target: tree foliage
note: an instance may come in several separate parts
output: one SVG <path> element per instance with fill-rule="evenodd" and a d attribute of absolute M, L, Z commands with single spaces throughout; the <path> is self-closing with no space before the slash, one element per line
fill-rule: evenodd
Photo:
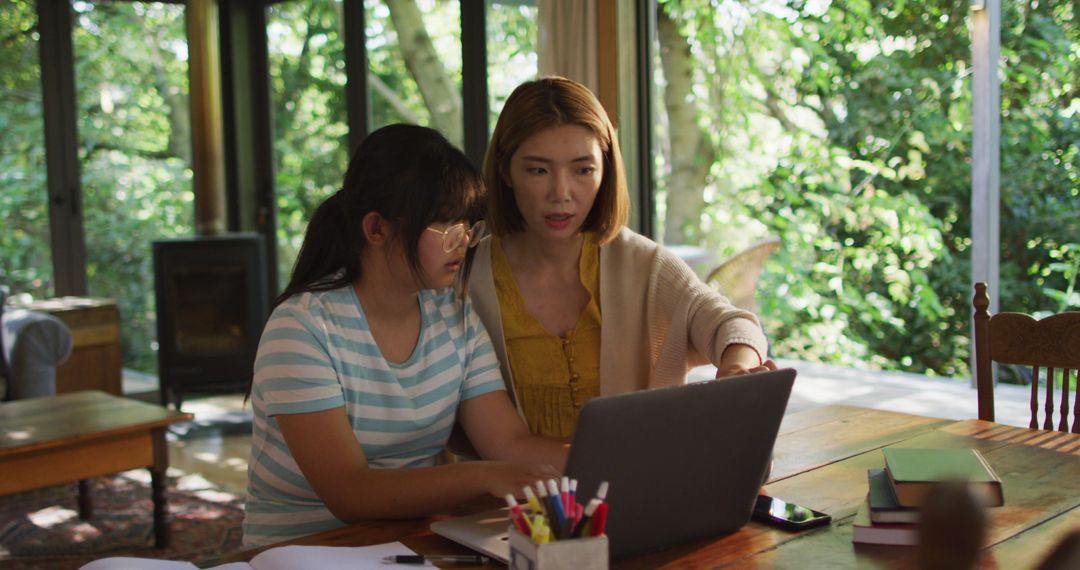
<path fill-rule="evenodd" d="M 709 80 L 695 84 L 695 123 L 666 125 L 668 131 L 697 127 L 710 139 L 715 160 L 697 190 L 677 187 L 666 191 L 699 193 L 708 205 L 700 219 L 666 219 L 666 226 L 703 228 L 682 235 L 730 252 L 768 233 L 782 236 L 784 248 L 764 274 L 758 298 L 778 355 L 952 376 L 966 374 L 969 354 L 971 177 L 970 173 L 971 53 L 967 3 L 920 0 L 893 2 L 873 0 L 826 1 L 672 0 L 662 3 Z M 1005 3 L 1002 31 L 1002 307 L 1034 312 L 1075 307 L 1076 243 L 1080 235 L 1077 166 L 1078 131 L 1077 58 L 1080 35 L 1073 2 Z"/>

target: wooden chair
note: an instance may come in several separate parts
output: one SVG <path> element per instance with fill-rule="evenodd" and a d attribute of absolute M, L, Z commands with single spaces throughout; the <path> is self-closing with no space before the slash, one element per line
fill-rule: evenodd
<path fill-rule="evenodd" d="M 727 297 L 737 307 L 757 313 L 754 295 L 760 274 L 768 257 L 780 247 L 780 238 L 773 236 L 757 242 L 723 260 L 707 276 L 705 281 Z"/>
<path fill-rule="evenodd" d="M 1041 369 L 1046 369 L 1046 382 L 1043 429 L 1053 429 L 1054 399 L 1054 383 L 1060 369 L 1062 382 L 1057 431 L 1070 432 L 1068 420 L 1070 387 L 1070 378 L 1075 378 L 1080 367 L 1080 312 L 1065 312 L 1037 320 L 1027 314 L 1002 312 L 992 316 L 988 312 L 989 302 L 986 282 L 974 285 L 974 341 L 979 420 L 994 421 L 994 383 L 992 363 L 1007 364 L 1033 367 L 1030 403 L 1031 417 L 1029 428 L 1038 429 L 1039 378 Z M 1073 394 L 1073 412 L 1072 433 L 1080 433 L 1080 398 Z"/>

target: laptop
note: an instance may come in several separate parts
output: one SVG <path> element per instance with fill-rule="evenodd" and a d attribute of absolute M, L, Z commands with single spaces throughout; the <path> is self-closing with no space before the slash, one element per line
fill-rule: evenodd
<path fill-rule="evenodd" d="M 769 469 L 772 451 L 796 374 L 793 368 L 592 399 L 580 413 L 565 472 L 578 480 L 578 501 L 584 503 L 594 495 L 601 481 L 609 481 L 607 533 L 611 559 L 619 559 L 703 538 L 716 537 L 736 531 L 749 521 L 756 497 Z M 506 563 L 509 557 L 506 508 L 432 523 L 431 531 Z"/>

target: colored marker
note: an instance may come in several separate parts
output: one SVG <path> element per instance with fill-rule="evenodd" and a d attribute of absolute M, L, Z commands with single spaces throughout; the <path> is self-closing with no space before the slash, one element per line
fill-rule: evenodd
<path fill-rule="evenodd" d="M 598 506 L 592 518 L 591 536 L 598 536 L 603 535 L 608 511 L 608 504 L 605 502 L 601 502 Z"/>
<path fill-rule="evenodd" d="M 570 500 L 570 488 L 569 479 L 566 475 L 561 478 L 560 497 L 564 513 L 566 514 L 568 518 L 571 517 L 573 512 Z"/>
<path fill-rule="evenodd" d="M 551 531 L 550 526 L 541 521 L 541 525 L 539 530 L 537 539 L 534 541 L 539 544 L 543 544 L 547 543 L 551 541 Z"/>
<path fill-rule="evenodd" d="M 599 484 L 596 496 L 601 502 L 606 501 L 606 497 L 608 490 L 609 485 L 608 481 L 603 481 Z"/>
<path fill-rule="evenodd" d="M 546 506 L 547 500 L 547 492 L 546 487 L 544 481 L 540 480 L 535 483 L 536 491 L 537 496 L 539 497 L 539 501 Z"/>
<path fill-rule="evenodd" d="M 546 525 L 544 516 L 541 514 L 536 514 L 533 518 L 531 522 L 532 533 L 531 537 L 534 542 L 541 543 L 541 536 L 543 535 Z"/>
<path fill-rule="evenodd" d="M 576 492 L 578 484 L 576 479 L 571 478 L 569 482 L 569 493 L 570 503 L 572 507 L 578 504 L 576 500 Z M 577 512 L 576 506 L 573 511 Z"/>
<path fill-rule="evenodd" d="M 562 507 L 559 491 L 555 480 L 552 479 L 547 481 L 549 504 L 549 517 L 552 532 L 558 540 L 566 537 L 565 531 L 567 519 Z"/>
<path fill-rule="evenodd" d="M 585 507 L 583 515 L 572 531 L 571 538 L 580 538 L 583 534 L 585 528 L 594 516 L 594 514 L 601 503 L 599 499 L 593 498 L 595 499 L 590 500 L 588 505 Z"/>
<path fill-rule="evenodd" d="M 507 504 L 510 509 L 510 518 L 521 533 L 526 536 L 532 536 L 532 531 L 527 520 L 512 494 L 506 494 L 505 499 Z"/>
<path fill-rule="evenodd" d="M 606 501 L 609 485 L 608 481 L 602 481 L 598 487 L 595 499 L 600 502 L 592 516 L 591 523 L 589 530 L 591 536 L 598 536 L 603 534 L 605 528 L 608 509 L 608 505 Z"/>
<path fill-rule="evenodd" d="M 543 508 L 538 500 L 536 495 L 530 486 L 526 485 L 523 489 L 527 504 L 528 504 L 534 513 L 544 514 L 545 512 Z"/>

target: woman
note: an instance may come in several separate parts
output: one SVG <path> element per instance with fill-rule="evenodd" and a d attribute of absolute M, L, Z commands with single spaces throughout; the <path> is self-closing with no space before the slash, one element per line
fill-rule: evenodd
<path fill-rule="evenodd" d="M 463 154 L 432 129 L 393 124 L 370 134 L 353 155 L 342 188 L 320 205 L 311 220 L 289 285 L 278 299 L 263 332 L 257 354 L 251 395 L 255 414 L 243 544 L 255 547 L 364 520 L 423 516 L 486 494 L 502 498 L 540 479 L 558 475 L 566 459 L 566 444 L 533 436 L 523 424 L 506 395 L 488 336 L 468 301 L 453 288 L 483 202 L 482 182 Z M 484 461 L 442 465 L 438 464 L 456 416 Z"/>
<path fill-rule="evenodd" d="M 629 200 L 616 133 L 599 101 L 586 87 L 565 78 L 549 77 L 521 84 L 508 98 L 495 128 L 483 168 L 489 194 L 487 223 L 493 235 L 478 246 L 470 296 L 492 339 L 509 392 L 533 433 L 564 438 L 572 434 L 579 408 L 592 397 L 683 383 L 689 367 L 710 362 L 718 366 L 718 376 L 776 369 L 766 357 L 766 341 L 755 315 L 736 308 L 698 279 L 685 263 L 655 243 L 626 228 Z"/>

